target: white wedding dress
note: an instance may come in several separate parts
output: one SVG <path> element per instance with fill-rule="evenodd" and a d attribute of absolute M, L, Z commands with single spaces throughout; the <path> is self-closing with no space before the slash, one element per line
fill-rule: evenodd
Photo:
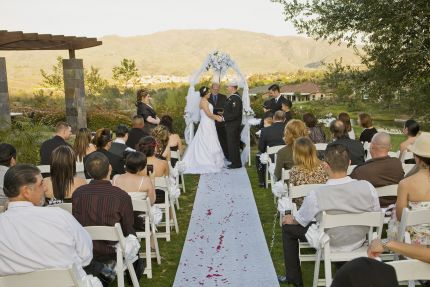
<path fill-rule="evenodd" d="M 185 155 L 182 161 L 185 163 L 185 173 L 190 174 L 197 174 L 216 173 L 221 171 L 224 166 L 224 155 L 220 144 L 218 138 L 214 120 L 210 119 L 202 109 L 200 109 L 200 123 L 196 133 L 185 153 Z M 213 107 L 209 102 L 209 108 L 212 113 L 213 111 Z"/>

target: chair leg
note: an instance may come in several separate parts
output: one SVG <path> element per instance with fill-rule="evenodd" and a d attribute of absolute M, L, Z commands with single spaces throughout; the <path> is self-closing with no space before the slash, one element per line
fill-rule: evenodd
<path fill-rule="evenodd" d="M 151 251 L 151 233 L 149 229 L 150 229 L 149 225 L 148 228 L 145 232 L 145 247 L 146 255 L 145 253 L 146 262 L 146 266 L 145 271 L 148 278 L 151 279 L 152 277 L 152 263 L 151 258 L 152 260 Z"/>
<path fill-rule="evenodd" d="M 116 266 L 117 280 L 118 287 L 124 287 L 125 283 L 124 282 L 124 270 L 123 257 L 121 248 L 117 248 L 117 262 Z"/>
<path fill-rule="evenodd" d="M 180 208 L 179 203 L 179 199 L 177 199 L 175 200 L 176 206 L 176 207 L 179 211 Z"/>
<path fill-rule="evenodd" d="M 174 225 L 176 233 L 179 233 L 179 228 L 177 219 L 176 214 L 175 207 L 174 209 L 174 204 L 172 204 L 171 207 L 171 209 L 173 220 Z"/>
<path fill-rule="evenodd" d="M 325 286 L 330 287 L 332 282 L 332 275 L 331 264 L 331 260 L 328 259 L 328 256 L 325 256 L 324 260 L 325 276 Z"/>
<path fill-rule="evenodd" d="M 317 258 L 315 262 L 314 270 L 313 283 L 312 287 L 317 287 L 318 285 L 319 272 L 320 268 L 321 253 L 321 249 L 320 249 L 318 250 L 317 251 Z"/>
<path fill-rule="evenodd" d="M 269 182 L 268 170 L 268 166 L 266 163 L 265 176 L 265 188 L 268 188 Z"/>
<path fill-rule="evenodd" d="M 159 264 L 161 264 L 161 259 L 160 252 L 158 244 L 158 241 L 156 233 L 155 225 L 153 223 L 151 224 L 152 230 L 152 238 L 155 250 L 155 253 L 158 265 Z"/>
<path fill-rule="evenodd" d="M 127 268 L 129 272 L 133 285 L 133 287 L 139 287 L 140 285 L 135 272 L 134 267 L 132 262 L 126 262 Z"/>
<path fill-rule="evenodd" d="M 166 223 L 166 241 L 169 242 L 170 242 L 170 209 L 169 199 L 166 197 L 165 209 Z"/>
<path fill-rule="evenodd" d="M 181 176 L 182 183 L 182 187 L 184 194 L 186 191 L 185 186 L 184 175 L 183 174 L 179 175 Z"/>

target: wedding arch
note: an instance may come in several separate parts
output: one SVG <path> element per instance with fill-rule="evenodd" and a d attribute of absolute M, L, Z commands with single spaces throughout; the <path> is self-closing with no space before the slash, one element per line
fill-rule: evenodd
<path fill-rule="evenodd" d="M 235 62 L 231 59 L 230 55 L 216 50 L 208 55 L 201 66 L 190 78 L 190 85 L 186 99 L 185 116 L 184 116 L 186 124 L 185 135 L 186 144 L 189 144 L 194 136 L 194 124 L 200 121 L 199 105 L 200 97 L 199 92 L 195 90 L 195 86 L 199 81 L 202 74 L 208 71 L 212 72 L 216 82 L 222 83 L 221 81 L 229 69 L 232 69 L 236 74 L 239 87 L 243 89 L 242 93 L 243 111 L 242 123 L 243 127 L 241 134 L 241 140 L 245 145 L 245 146 L 241 154 L 242 163 L 244 164 L 249 160 L 250 152 L 250 127 L 249 120 L 254 117 L 254 112 L 250 106 L 249 89 L 246 79 Z"/>

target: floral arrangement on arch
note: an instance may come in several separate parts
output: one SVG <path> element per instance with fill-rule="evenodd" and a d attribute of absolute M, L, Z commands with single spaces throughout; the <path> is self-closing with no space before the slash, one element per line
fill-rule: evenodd
<path fill-rule="evenodd" d="M 221 51 L 216 50 L 208 56 L 208 60 L 207 62 L 206 69 L 208 72 L 211 68 L 218 76 L 219 80 L 224 76 L 228 69 L 234 65 L 234 62 L 228 54 L 220 52 Z"/>

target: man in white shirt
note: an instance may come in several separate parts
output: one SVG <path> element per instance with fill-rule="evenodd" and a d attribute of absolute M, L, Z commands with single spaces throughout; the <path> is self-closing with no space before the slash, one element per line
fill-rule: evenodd
<path fill-rule="evenodd" d="M 115 139 L 111 145 L 109 152 L 110 152 L 122 158 L 125 158 L 125 153 L 128 152 L 134 152 L 135 150 L 127 146 L 126 143 L 128 139 L 128 131 L 129 131 L 127 126 L 120 124 L 119 126 L 118 124 L 115 134 L 116 134 L 116 138 Z"/>
<path fill-rule="evenodd" d="M 376 190 L 369 182 L 362 180 L 354 180 L 347 176 L 347 170 L 350 163 L 349 153 L 346 147 L 340 144 L 332 144 L 326 148 L 324 167 L 329 177 L 326 185 L 310 192 L 304 201 L 300 209 L 294 216 L 290 215 L 285 216 L 283 220 L 283 239 L 284 257 L 286 272 L 286 276 L 278 276 L 280 283 L 288 283 L 298 286 L 303 286 L 298 250 L 298 241 L 306 241 L 305 234 L 315 217 L 318 221 L 323 211 L 330 213 L 360 213 L 380 210 L 379 200 Z M 330 229 L 327 232 L 330 237 L 330 243 L 333 249 L 346 252 L 359 248 L 364 243 L 368 228 L 357 226 L 347 226 Z"/>
<path fill-rule="evenodd" d="M 32 165 L 20 164 L 8 169 L 4 177 L 4 193 L 9 199 L 8 209 L 0 215 L 0 276 L 31 272 L 36 270 L 52 268 L 67 268 L 76 263 L 82 277 L 86 275 L 82 267 L 88 265 L 92 259 L 92 241 L 90 236 L 71 214 L 58 207 L 41 207 L 45 200 L 44 196 L 46 189 L 42 177 L 38 168 Z"/>

